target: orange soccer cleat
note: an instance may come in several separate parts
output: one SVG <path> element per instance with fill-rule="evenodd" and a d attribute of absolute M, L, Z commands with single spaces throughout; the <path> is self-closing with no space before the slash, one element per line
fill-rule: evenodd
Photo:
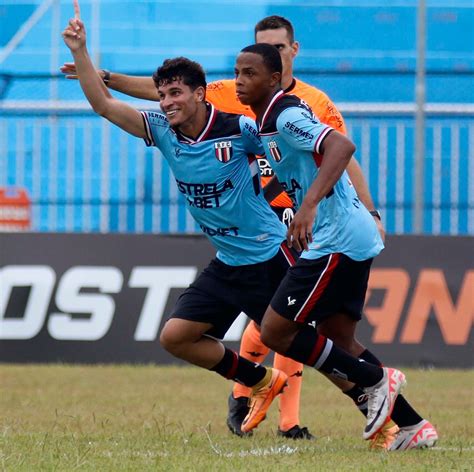
<path fill-rule="evenodd" d="M 266 413 L 274 398 L 281 393 L 287 384 L 287 375 L 283 372 L 277 369 L 271 368 L 268 376 L 269 380 L 262 385 L 257 384 L 253 389 L 250 399 L 250 408 L 249 412 L 242 422 L 241 429 L 243 433 L 247 433 L 251 431 L 255 428 L 265 419 Z"/>
<path fill-rule="evenodd" d="M 371 440 L 369 448 L 376 450 L 383 450 L 388 451 L 394 442 L 396 438 L 399 431 L 399 427 L 391 420 L 385 424 L 379 432 L 375 434 Z"/>

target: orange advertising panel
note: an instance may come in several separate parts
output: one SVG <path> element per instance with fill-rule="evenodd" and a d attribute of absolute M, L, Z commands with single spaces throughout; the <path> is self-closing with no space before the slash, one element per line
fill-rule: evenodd
<path fill-rule="evenodd" d="M 417 277 L 411 278 L 409 273 L 402 269 L 380 269 L 374 268 L 369 281 L 368 300 L 373 290 L 381 289 L 386 292 L 381 306 L 375 307 L 366 306 L 366 313 L 367 319 L 374 328 L 371 341 L 382 344 L 391 343 L 397 340 L 403 344 L 421 344 L 426 330 L 431 317 L 437 323 L 444 343 L 448 345 L 464 345 L 468 342 L 474 320 L 474 270 L 466 270 L 463 274 L 457 298 L 452 298 L 445 272 L 441 269 L 421 269 Z M 409 288 L 413 289 L 409 295 Z"/>
<path fill-rule="evenodd" d="M 161 328 L 179 296 L 216 254 L 204 236 L 170 236 L 115 234 L 0 233 L 0 362 L 153 362 L 163 364 L 177 361 L 160 348 L 158 340 Z M 439 237 L 393 236 L 387 238 L 385 250 L 374 261 L 369 283 L 364 316 L 357 329 L 357 338 L 388 365 L 401 365 L 474 368 L 473 350 L 474 294 L 474 237 Z M 246 322 L 245 316 L 241 314 L 240 320 L 227 334 L 226 340 L 231 348 L 236 349 Z"/>
<path fill-rule="evenodd" d="M 30 199 L 26 190 L 15 187 L 0 187 L 0 231 L 5 232 L 28 231 L 31 226 L 31 204 Z"/>

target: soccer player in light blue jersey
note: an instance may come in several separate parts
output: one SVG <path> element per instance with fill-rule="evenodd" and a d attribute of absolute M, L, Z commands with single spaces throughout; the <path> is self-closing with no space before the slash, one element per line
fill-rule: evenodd
<path fill-rule="evenodd" d="M 217 256 L 181 296 L 170 318 L 161 332 L 160 341 L 164 348 L 177 357 L 251 387 L 254 400 L 245 422 L 248 432 L 260 423 L 272 401 L 284 388 L 287 378 L 283 372 L 248 361 L 227 348 L 219 341 L 242 310 L 259 324 L 272 295 L 289 267 L 295 262 L 296 254 L 284 241 L 285 227 L 269 210 L 262 194 L 254 154 L 262 152 L 255 125 L 249 118 L 217 111 L 205 101 L 206 80 L 201 65 L 184 58 L 166 60 L 154 75 L 162 112 L 141 112 L 112 97 L 101 79 L 96 73 L 86 48 L 86 34 L 75 0 L 76 14 L 63 32 L 63 37 L 74 58 L 81 86 L 94 111 L 131 134 L 144 139 L 146 143 L 160 148 L 175 174 L 179 190 L 184 194 L 189 210 L 217 250 Z M 384 387 L 387 383 L 385 370 L 379 366 L 363 363 L 332 344 L 326 343 L 325 358 L 317 368 L 328 375 L 335 369 L 346 373 L 349 380 L 363 387 L 368 396 L 370 414 L 368 420 L 370 430 L 375 432 L 384 423 L 390 409 L 376 406 L 391 404 Z M 405 381 L 401 372 L 397 388 Z"/>
<path fill-rule="evenodd" d="M 154 75 L 162 112 L 141 112 L 112 97 L 94 69 L 87 51 L 85 27 L 79 18 L 78 6 L 76 1 L 76 16 L 63 32 L 63 38 L 73 54 L 79 73 L 81 86 L 94 111 L 131 134 L 144 139 L 146 144 L 158 147 L 169 164 L 176 179 L 178 189 L 184 195 L 188 209 L 217 251 L 216 257 L 182 295 L 160 335 L 160 342 L 166 350 L 177 357 L 258 390 L 265 386 L 263 394 L 270 402 L 285 386 L 287 375 L 276 369 L 269 369 L 243 358 L 219 342 L 239 314 L 244 311 L 259 323 L 272 296 L 290 264 L 294 263 L 298 253 L 287 246 L 285 240 L 286 228 L 269 209 L 260 186 L 258 166 L 254 154 L 263 152 L 253 120 L 240 115 L 221 113 L 205 101 L 206 81 L 202 66 L 185 58 L 166 60 Z"/>
<path fill-rule="evenodd" d="M 280 183 L 291 198 L 297 211 L 287 233 L 288 244 L 303 250 L 297 263 L 289 269 L 273 298 L 262 322 L 261 333 L 263 342 L 276 352 L 317 368 L 325 365 L 335 383 L 343 389 L 360 387 L 349 383 L 349 371 L 336 367 L 331 358 L 331 348 L 334 343 L 361 360 L 361 364 L 381 365 L 380 361 L 355 338 L 356 325 L 361 318 L 372 260 L 384 247 L 373 218 L 365 206 L 361 204 L 345 170 L 355 147 L 347 138 L 327 125 L 320 123 L 306 104 L 296 96 L 284 94 L 280 86 L 282 66 L 280 55 L 275 47 L 264 43 L 245 47 L 238 56 L 235 67 L 237 95 L 242 103 L 250 105 L 256 116 L 258 129 L 266 155 Z M 389 420 L 392 413 L 400 418 L 414 413 L 423 424 L 423 428 L 414 428 L 419 434 L 418 440 L 430 447 L 438 437 L 430 423 L 418 416 L 404 398 L 398 395 L 400 383 L 404 383 L 402 374 L 398 369 L 384 369 L 385 384 L 381 380 L 380 389 L 386 389 L 387 406 L 375 402 L 369 406 L 367 416 L 368 421 L 363 436 L 366 440 L 374 438 Z M 385 407 L 390 410 L 378 428 L 373 426 L 374 419 Z M 308 323 L 316 324 L 317 330 L 309 329 Z M 397 437 L 392 444 L 392 448 L 400 444 Z"/>

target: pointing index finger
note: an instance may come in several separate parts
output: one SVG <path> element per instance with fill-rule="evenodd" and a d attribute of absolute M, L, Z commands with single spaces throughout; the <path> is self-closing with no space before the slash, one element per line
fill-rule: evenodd
<path fill-rule="evenodd" d="M 74 18 L 76 19 L 80 19 L 80 12 L 79 1 L 77 0 L 73 0 L 74 14 Z"/>

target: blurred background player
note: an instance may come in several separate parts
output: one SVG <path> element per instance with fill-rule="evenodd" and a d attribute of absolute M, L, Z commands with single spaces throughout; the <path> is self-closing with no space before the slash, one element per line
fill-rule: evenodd
<path fill-rule="evenodd" d="M 346 129 L 343 118 L 334 104 L 324 92 L 294 77 L 293 73 L 294 61 L 299 51 L 299 43 L 295 40 L 294 29 L 290 21 L 280 16 L 274 15 L 265 18 L 258 22 L 254 29 L 255 42 L 272 44 L 278 49 L 283 63 L 282 87 L 286 93 L 294 94 L 306 102 L 322 122 L 346 135 Z M 313 435 L 304 427 L 300 426 L 300 398 L 303 370 L 303 364 L 275 353 L 274 367 L 283 371 L 288 375 L 288 387 L 280 397 L 279 435 L 295 439 L 312 439 Z M 105 84 L 110 88 L 135 97 L 154 101 L 158 99 L 155 85 L 151 77 L 138 77 L 102 70 L 97 70 Z M 237 97 L 234 79 L 211 82 L 207 85 L 206 99 L 223 112 L 242 114 L 256 118 L 250 107 L 242 104 Z M 262 185 L 265 189 L 266 197 L 282 222 L 289 226 L 293 216 L 293 205 L 290 199 L 280 186 L 276 185 L 267 186 L 274 174 L 265 156 L 259 156 L 258 161 L 261 173 Z M 236 383 L 228 399 L 228 410 L 227 425 L 232 433 L 242 435 L 241 424 L 248 412 L 248 398 L 251 391 L 246 387 Z M 359 198 L 373 216 L 383 239 L 385 234 L 379 213 L 375 208 L 366 180 L 356 159 L 352 158 L 348 164 L 347 171 Z M 270 351 L 261 341 L 257 325 L 251 320 L 243 333 L 239 355 L 259 363 L 264 361 Z M 60 70 L 71 78 L 77 78 L 74 63 L 66 63 Z M 349 396 L 358 404 L 366 404 L 359 401 L 359 396 L 348 392 Z"/>

